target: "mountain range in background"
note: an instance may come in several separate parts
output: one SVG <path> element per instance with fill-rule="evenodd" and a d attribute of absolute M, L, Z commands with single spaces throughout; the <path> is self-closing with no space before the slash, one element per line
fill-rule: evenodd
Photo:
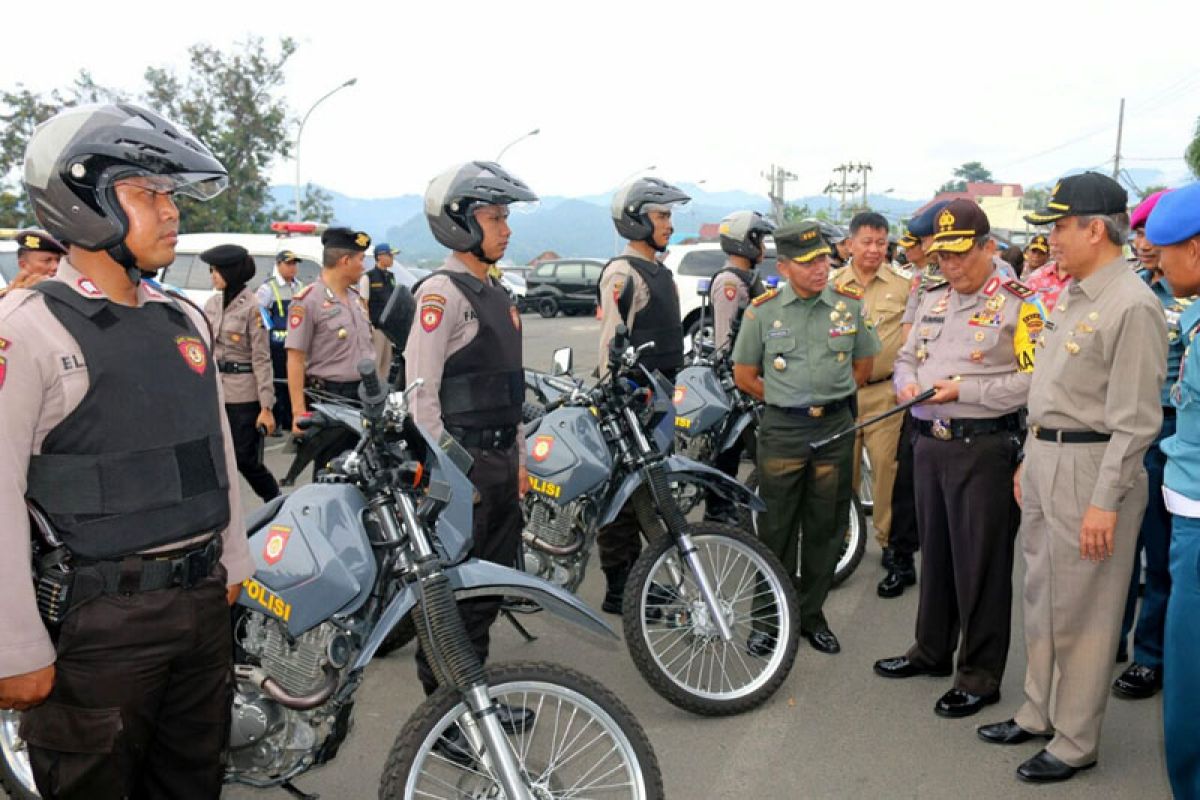
<path fill-rule="evenodd" d="M 509 221 L 513 234 L 506 260 L 526 264 L 547 250 L 563 256 L 607 258 L 614 254 L 618 245 L 610 219 L 608 194 L 576 197 L 548 196 L 531 206 L 515 205 Z M 446 250 L 434 240 L 424 219 L 421 196 L 412 194 L 376 199 L 353 198 L 330 190 L 335 223 L 366 231 L 376 242 L 385 241 L 399 249 L 402 263 L 416 264 L 441 261 Z M 769 211 L 768 197 L 740 191 L 706 192 L 702 186 L 680 184 L 693 200 L 674 213 L 675 239 L 697 236 L 702 224 L 715 223 L 736 210 Z M 887 195 L 868 195 L 868 205 L 895 223 L 905 219 L 929 199 L 909 200 Z M 1126 170 L 1131 197 L 1137 198 L 1137 190 L 1155 184 L 1178 185 L 1190 180 L 1185 173 L 1177 176 L 1150 169 Z M 836 205 L 826 194 L 787 199 L 791 205 L 806 206 L 815 213 L 820 210 L 836 211 Z M 272 187 L 273 200 L 281 207 L 290 208 L 295 196 L 291 184 Z M 1056 181 L 1049 181 L 1027 187 L 1049 189 Z"/>

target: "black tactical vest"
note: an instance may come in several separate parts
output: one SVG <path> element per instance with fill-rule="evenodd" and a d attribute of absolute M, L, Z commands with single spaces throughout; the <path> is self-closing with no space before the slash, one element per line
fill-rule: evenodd
<path fill-rule="evenodd" d="M 69 550 L 84 559 L 116 559 L 225 527 L 231 519 L 214 360 L 193 324 L 175 303 L 150 302 L 136 308 L 81 296 L 61 282 L 45 281 L 34 287 L 44 294 L 47 307 L 81 347 L 90 385 L 79 406 L 47 434 L 40 454 L 30 457 L 27 496 L 46 512 Z"/>
<path fill-rule="evenodd" d="M 650 296 L 647 306 L 639 310 L 629 335 L 631 344 L 636 346 L 653 341 L 655 346 L 643 354 L 639 363 L 652 370 L 658 369 L 671 378 L 683 365 L 683 334 L 678 293 L 672 272 L 665 267 L 639 258 L 623 255 L 612 261 L 625 260 L 641 277 L 649 289 Z M 628 309 L 620 308 L 622 316 L 628 319 Z"/>
<path fill-rule="evenodd" d="M 369 319 L 372 326 L 377 326 L 388 301 L 395 286 L 395 275 L 389 270 L 383 270 L 376 267 L 366 273 L 369 281 L 368 306 Z"/>
<path fill-rule="evenodd" d="M 515 323 L 515 309 L 505 289 L 489 280 L 485 283 L 470 275 L 439 270 L 457 285 L 473 308 L 479 324 L 479 330 L 474 339 L 446 360 L 439 395 L 443 419 L 447 426 L 467 428 L 491 428 L 515 425 L 521 421 L 521 410 L 524 398 L 524 373 L 522 363 L 522 333 Z"/>

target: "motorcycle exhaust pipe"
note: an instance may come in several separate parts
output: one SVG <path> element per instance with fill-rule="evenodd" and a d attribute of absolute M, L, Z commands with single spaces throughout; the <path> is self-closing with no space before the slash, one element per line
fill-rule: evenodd
<path fill-rule="evenodd" d="M 324 668 L 326 679 L 323 685 L 314 692 L 304 696 L 292 696 L 260 667 L 244 664 L 239 664 L 234 666 L 235 678 L 250 683 L 262 690 L 265 695 L 282 706 L 295 710 L 309 710 L 324 704 L 332 695 L 337 688 L 338 678 L 336 671 L 329 667 Z"/>
<path fill-rule="evenodd" d="M 555 556 L 565 557 L 573 555 L 584 545 L 585 537 L 581 532 L 577 534 L 574 541 L 564 546 L 556 545 L 549 543 L 527 530 L 522 532 L 522 537 L 525 544 L 539 550 Z"/>

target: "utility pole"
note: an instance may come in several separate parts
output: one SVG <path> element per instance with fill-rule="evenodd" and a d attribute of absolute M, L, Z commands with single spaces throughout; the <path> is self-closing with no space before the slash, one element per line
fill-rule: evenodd
<path fill-rule="evenodd" d="M 1119 178 L 1122 142 L 1123 124 L 1125 104 L 1125 99 L 1121 97 L 1120 106 L 1116 150 L 1114 158 L 1113 179 L 1118 180 Z"/>
<path fill-rule="evenodd" d="M 799 178 L 796 174 L 776 165 L 772 164 L 768 172 L 761 173 L 761 176 L 767 179 L 769 183 L 768 195 L 772 205 L 772 217 L 777 225 L 782 225 L 784 221 L 785 199 L 785 182 Z"/>
<path fill-rule="evenodd" d="M 865 199 L 865 179 L 862 184 L 849 179 L 850 173 L 861 172 L 865 176 L 865 170 L 871 170 L 870 165 L 850 163 L 838 165 L 834 170 L 835 175 L 839 175 L 826 187 L 826 191 L 832 194 L 832 190 L 836 189 L 839 194 L 839 221 L 845 217 L 847 195 L 851 195 L 863 187 Z"/>

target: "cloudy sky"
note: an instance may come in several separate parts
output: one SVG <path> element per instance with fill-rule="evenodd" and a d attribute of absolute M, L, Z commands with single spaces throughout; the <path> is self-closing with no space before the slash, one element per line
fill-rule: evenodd
<path fill-rule="evenodd" d="M 1120 98 L 1127 98 L 1123 153 L 1129 167 L 1152 167 L 1177 176 L 1186 172 L 1181 156 L 1200 115 L 1200 62 L 1195 55 L 1200 6 L 1193 0 L 1038 2 L 876 2 L 700 2 L 403 0 L 395 3 L 234 2 L 94 4 L 55 2 L 54 21 L 17 36 L 10 30 L 0 51 L 0 84 L 45 90 L 68 84 L 81 67 L 105 85 L 137 90 L 146 65 L 184 65 L 187 46 L 201 40 L 226 49 L 249 35 L 296 37 L 300 48 L 289 65 L 285 95 L 297 118 L 323 93 L 354 76 L 358 83 L 325 101 L 304 127 L 301 177 L 350 195 L 375 198 L 422 191 L 433 174 L 456 161 L 493 158 L 506 143 L 535 127 L 542 133 L 511 148 L 503 162 L 541 194 L 606 193 L 627 174 L 652 164 L 666 179 L 765 193 L 764 171 L 774 162 L 798 174 L 789 195 L 819 193 L 840 162 L 870 162 L 872 189 L 916 200 L 928 196 L 962 161 L 981 160 L 999 179 L 1034 184 L 1074 167 L 1111 168 Z M 294 182 L 295 164 L 289 160 L 274 169 L 279 183 Z"/>

